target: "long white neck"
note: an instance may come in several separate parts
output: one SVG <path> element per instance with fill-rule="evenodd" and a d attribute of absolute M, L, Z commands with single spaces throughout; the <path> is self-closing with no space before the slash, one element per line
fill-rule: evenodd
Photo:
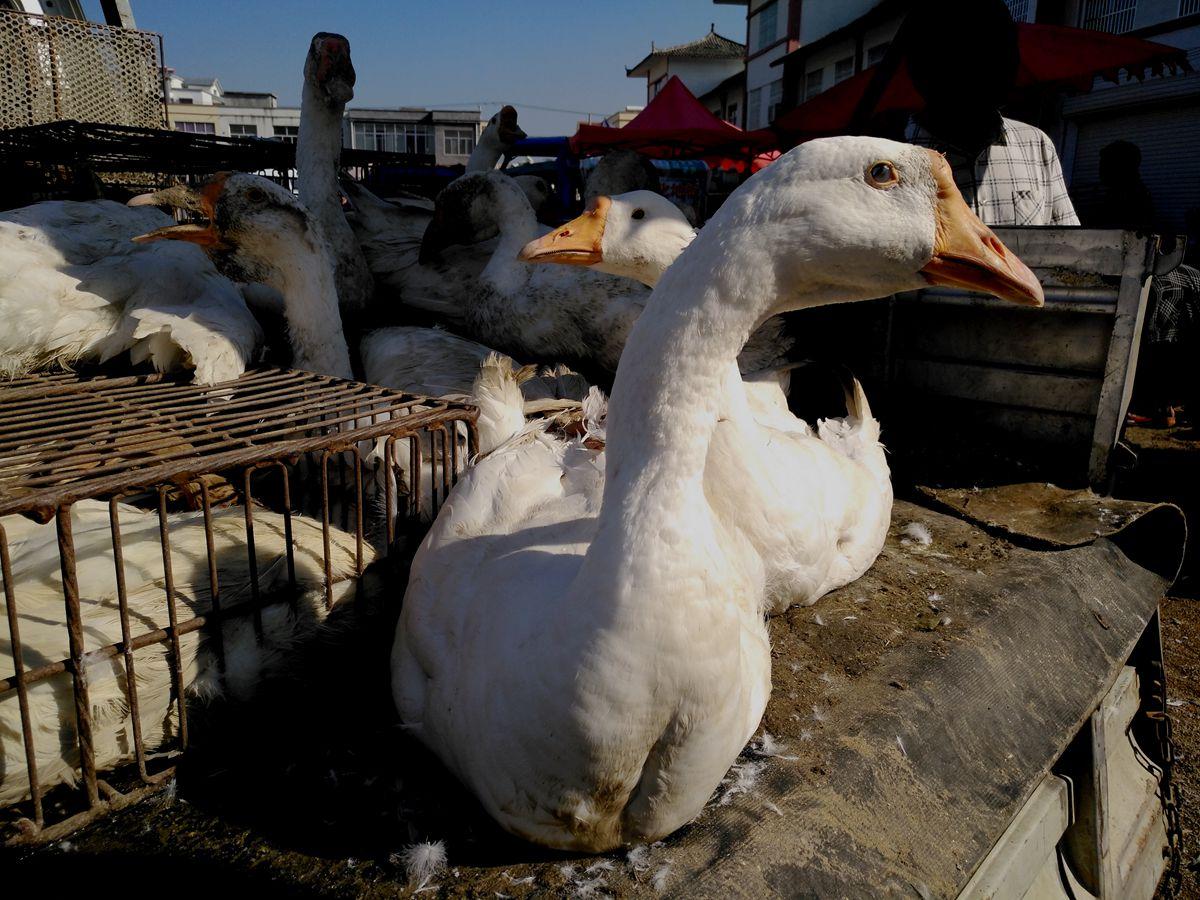
<path fill-rule="evenodd" d="M 269 282 L 283 295 L 294 364 L 295 368 L 349 379 L 353 376 L 347 344 L 343 332 L 332 262 L 328 244 L 311 228 L 303 240 L 273 239 L 264 249 L 273 263 L 273 276 Z"/>
<path fill-rule="evenodd" d="M 539 234 L 536 217 L 525 196 L 510 178 L 495 185 L 496 212 L 500 236 L 496 247 L 481 275 L 482 280 L 504 296 L 511 296 L 527 284 L 533 270 L 531 266 L 518 260 L 519 251 Z"/>
<path fill-rule="evenodd" d="M 353 240 L 353 235 L 341 207 L 337 178 L 338 166 L 342 144 L 342 104 L 330 104 L 318 88 L 306 80 L 303 89 L 300 127 L 297 141 L 296 156 L 299 195 L 302 203 L 320 223 L 331 246 L 335 245 L 342 232 Z"/>
<path fill-rule="evenodd" d="M 301 201 L 319 224 L 331 251 L 341 308 L 353 311 L 361 309 L 369 300 L 372 287 L 370 274 L 357 239 L 342 209 L 338 178 L 340 154 L 342 143 L 342 115 L 345 103 L 331 103 L 319 89 L 305 80 L 296 158 Z"/>
<path fill-rule="evenodd" d="M 731 241 L 708 247 L 708 252 L 686 254 L 666 273 L 631 332 L 624 349 L 609 403 L 604 496 L 596 532 L 577 582 L 581 589 L 619 561 L 623 572 L 612 601 L 633 609 L 645 603 L 697 603 L 698 578 L 693 560 L 721 554 L 721 524 L 714 519 L 704 493 L 704 468 L 713 434 L 729 400 L 728 388 L 739 351 L 775 296 L 774 266 L 753 247 Z M 750 588 L 736 590 L 749 602 L 758 603 L 758 595 Z"/>
<path fill-rule="evenodd" d="M 491 171 L 495 168 L 503 153 L 498 136 L 485 130 L 481 135 L 472 152 L 465 167 L 465 174 Z"/>

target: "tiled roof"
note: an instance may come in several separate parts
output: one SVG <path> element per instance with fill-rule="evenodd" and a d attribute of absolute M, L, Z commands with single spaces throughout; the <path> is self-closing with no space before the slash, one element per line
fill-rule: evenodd
<path fill-rule="evenodd" d="M 650 54 L 632 68 L 627 69 L 627 73 L 632 74 L 655 58 L 715 59 L 741 59 L 745 54 L 745 45 L 720 35 L 711 30 L 703 38 L 676 46 L 663 48 L 653 48 Z"/>

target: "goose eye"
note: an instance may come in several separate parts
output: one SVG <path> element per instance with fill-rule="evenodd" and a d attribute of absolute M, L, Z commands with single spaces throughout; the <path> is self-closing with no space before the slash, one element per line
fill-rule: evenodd
<path fill-rule="evenodd" d="M 261 188 L 252 188 L 248 190 L 246 195 L 248 200 L 253 203 L 263 203 L 266 199 L 266 194 Z"/>
<path fill-rule="evenodd" d="M 632 217 L 635 220 L 642 220 L 645 216 L 645 210 L 640 208 L 633 210 Z"/>
<path fill-rule="evenodd" d="M 899 177 L 894 165 L 889 162 L 881 161 L 875 163 L 868 169 L 866 181 L 875 188 L 890 188 L 899 183 Z"/>

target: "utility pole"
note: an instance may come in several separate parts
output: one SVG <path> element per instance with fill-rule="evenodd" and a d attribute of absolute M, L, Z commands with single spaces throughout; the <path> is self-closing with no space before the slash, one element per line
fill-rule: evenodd
<path fill-rule="evenodd" d="M 137 26 L 131 9 L 130 0 L 99 0 L 105 21 L 109 25 L 134 30 Z"/>

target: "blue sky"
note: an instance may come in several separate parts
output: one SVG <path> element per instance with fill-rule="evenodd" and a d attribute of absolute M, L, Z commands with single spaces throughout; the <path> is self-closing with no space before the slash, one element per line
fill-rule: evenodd
<path fill-rule="evenodd" d="M 436 2 L 360 0 L 132 0 L 138 27 L 164 34 L 166 63 L 184 75 L 216 75 L 227 89 L 273 91 L 284 105 L 298 104 L 302 64 L 310 37 L 317 31 L 339 32 L 349 37 L 358 78 L 354 106 L 428 105 L 484 101 L 511 102 L 519 108 L 521 124 L 530 135 L 571 133 L 580 116 L 532 110 L 531 105 L 608 114 L 625 105 L 644 103 L 645 81 L 625 77 L 625 70 L 647 54 L 652 38 L 660 47 L 699 38 L 715 21 L 718 33 L 743 41 L 746 9 L 698 0 L 629 0 L 551 3 L 528 0 L 440 0 Z M 84 0 L 89 14 L 100 21 L 98 0 Z"/>

